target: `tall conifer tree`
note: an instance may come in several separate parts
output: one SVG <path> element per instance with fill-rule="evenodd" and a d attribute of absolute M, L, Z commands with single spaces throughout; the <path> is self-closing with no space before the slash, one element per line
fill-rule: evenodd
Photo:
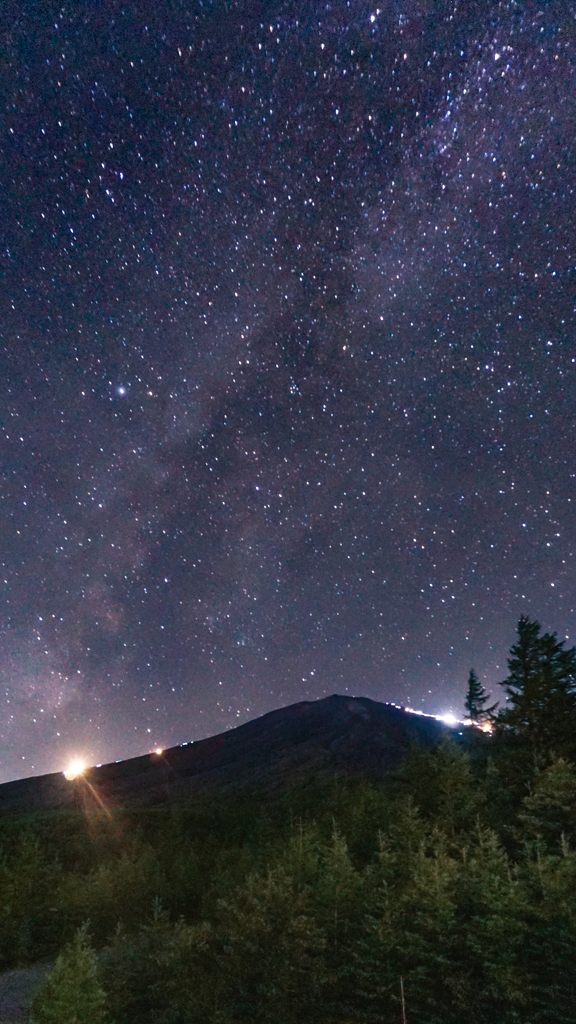
<path fill-rule="evenodd" d="M 507 694 L 507 705 L 500 713 L 498 720 L 501 727 L 530 742 L 538 751 L 574 754 L 576 750 L 576 648 L 565 649 L 563 641 L 558 641 L 556 634 L 540 634 L 540 624 L 522 615 L 518 625 L 518 639 L 511 649 L 511 656 L 508 661 L 509 675 L 502 684 Z"/>
<path fill-rule="evenodd" d="M 474 670 L 472 668 L 469 673 L 467 694 L 465 701 L 465 708 L 469 718 L 474 722 L 479 723 L 488 720 L 498 706 L 497 702 L 487 709 L 486 705 L 491 695 L 487 693 L 484 687 L 480 682 Z"/>
<path fill-rule="evenodd" d="M 77 931 L 73 940 L 64 949 L 57 959 L 53 969 L 48 975 L 36 995 L 32 1005 L 31 1020 L 34 1024 L 105 1024 L 105 994 L 99 982 L 96 956 L 89 943 L 86 925 Z"/>

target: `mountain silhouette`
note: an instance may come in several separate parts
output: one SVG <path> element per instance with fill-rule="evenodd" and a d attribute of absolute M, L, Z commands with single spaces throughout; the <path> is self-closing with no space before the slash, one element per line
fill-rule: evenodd
<path fill-rule="evenodd" d="M 80 806 L 135 807 L 180 803 L 205 796 L 255 794 L 266 799 L 292 788 L 333 778 L 335 773 L 379 781 L 398 767 L 413 742 L 429 749 L 449 736 L 466 746 L 478 738 L 478 731 L 462 726 L 453 729 L 435 719 L 410 713 L 399 707 L 360 697 L 334 695 L 315 701 L 306 701 L 273 711 L 257 719 L 213 737 L 99 767 L 90 767 L 72 781 L 57 773 L 0 784 L 0 810 L 37 811 L 52 808 L 72 808 Z"/>

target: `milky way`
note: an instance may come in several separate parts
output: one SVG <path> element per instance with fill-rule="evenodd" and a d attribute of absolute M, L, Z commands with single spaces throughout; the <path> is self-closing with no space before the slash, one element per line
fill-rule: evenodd
<path fill-rule="evenodd" d="M 395 0 L 380 7 L 355 0 L 336 3 L 94 3 L 6 4 L 2 12 L 0 218 L 0 562 L 2 566 L 0 780 L 60 769 L 72 753 L 98 763 L 221 731 L 283 704 L 345 691 L 436 712 L 460 712 L 469 667 L 496 693 L 519 614 L 526 613 L 574 641 L 576 343 L 575 339 L 576 6 L 564 0 L 547 4 Z"/>

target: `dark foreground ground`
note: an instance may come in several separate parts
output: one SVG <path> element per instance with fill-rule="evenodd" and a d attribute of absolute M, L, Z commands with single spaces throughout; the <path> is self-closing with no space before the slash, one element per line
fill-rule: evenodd
<path fill-rule="evenodd" d="M 51 964 L 38 964 L 33 966 L 6 972 L 0 975 L 0 1024 L 24 1024 L 27 1019 L 27 1012 L 34 993 L 36 989 L 50 968 Z"/>

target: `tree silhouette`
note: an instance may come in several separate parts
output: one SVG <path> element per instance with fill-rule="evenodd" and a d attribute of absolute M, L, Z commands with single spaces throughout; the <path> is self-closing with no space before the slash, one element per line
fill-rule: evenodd
<path fill-rule="evenodd" d="M 487 708 L 486 705 L 491 695 L 487 693 L 484 687 L 480 682 L 474 670 L 472 668 L 469 673 L 467 694 L 465 700 L 465 708 L 468 716 L 474 723 L 480 723 L 489 720 L 498 706 L 498 702 Z"/>
<path fill-rule="evenodd" d="M 556 634 L 540 633 L 540 624 L 523 615 L 518 622 L 518 641 L 512 646 L 508 662 L 509 674 L 503 685 L 507 695 L 507 706 L 499 713 L 498 722 L 504 731 L 510 731 L 519 738 L 529 741 L 535 750 L 546 753 L 552 750 L 557 754 L 573 754 L 576 748 L 576 648 L 564 649 L 564 641 L 558 641 Z"/>

